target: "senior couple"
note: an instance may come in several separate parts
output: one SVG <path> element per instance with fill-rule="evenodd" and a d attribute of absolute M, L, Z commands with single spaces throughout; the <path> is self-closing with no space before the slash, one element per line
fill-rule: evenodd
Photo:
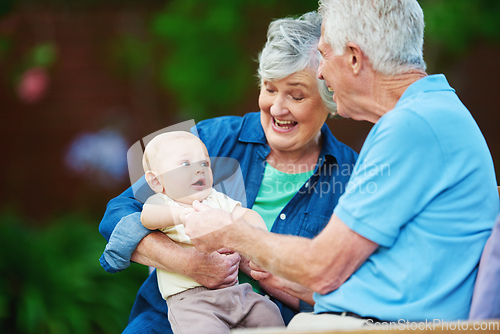
<path fill-rule="evenodd" d="M 198 122 L 197 131 L 210 156 L 234 158 L 239 162 L 245 185 L 247 206 L 261 214 L 270 231 L 258 230 L 242 218 L 234 221 L 222 211 L 194 202 L 195 211 L 184 218 L 185 229 L 196 249 L 182 248 L 162 233 L 141 229 L 140 214 L 143 204 L 135 199 L 132 188 L 110 201 L 99 229 L 107 240 L 116 232 L 126 241 L 120 250 L 125 259 L 117 263 L 106 250 L 100 262 L 110 272 L 124 270 L 130 261 L 186 275 L 209 289 L 222 289 L 236 284 L 241 255 L 252 262 L 240 269 L 258 282 L 255 290 L 269 295 L 279 307 L 284 321 L 294 328 L 312 329 L 316 323 L 327 328 L 359 327 L 370 321 L 422 321 L 436 319 L 450 321 L 468 318 L 479 259 L 500 209 L 493 164 L 487 145 L 475 121 L 442 75 L 427 75 L 423 55 L 424 14 L 416 0 L 322 0 L 318 13 L 308 13 L 297 19 L 281 19 L 270 23 L 267 42 L 260 55 L 258 72 L 261 82 L 258 112 L 239 117 L 221 117 Z M 125 333 L 168 333 L 167 305 L 160 295 L 154 271 L 139 290 Z M 336 139 L 324 123 L 329 115 L 374 123 L 359 155 Z M 295 183 L 294 189 L 269 191 L 268 184 Z M 220 248 L 230 249 L 236 253 L 218 254 Z M 318 191 L 318 185 L 329 185 L 328 192 Z"/>

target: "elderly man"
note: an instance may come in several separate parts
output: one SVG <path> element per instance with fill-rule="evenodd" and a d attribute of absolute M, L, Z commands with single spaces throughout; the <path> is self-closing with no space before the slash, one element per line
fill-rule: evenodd
<path fill-rule="evenodd" d="M 340 199 L 326 228 L 314 239 L 279 235 L 257 230 L 242 220 L 231 222 L 229 217 L 218 211 L 197 204 L 197 212 L 186 217 L 184 224 L 196 247 L 204 251 L 213 251 L 224 246 L 244 254 L 254 262 L 254 277 L 268 282 L 288 282 L 290 294 L 307 289 L 314 290 L 315 314 L 301 320 L 311 324 L 320 320 L 328 322 L 330 328 L 341 322 L 350 321 L 349 326 L 361 326 L 373 321 L 423 321 L 467 319 L 480 255 L 499 211 L 499 205 L 494 168 L 488 147 L 474 119 L 442 75 L 427 75 L 422 51 L 424 23 L 422 10 L 416 0 L 322 0 L 319 11 L 323 17 L 322 34 L 318 47 L 323 57 L 318 74 L 332 90 L 340 116 L 375 123 L 365 142 L 344 195 Z"/>

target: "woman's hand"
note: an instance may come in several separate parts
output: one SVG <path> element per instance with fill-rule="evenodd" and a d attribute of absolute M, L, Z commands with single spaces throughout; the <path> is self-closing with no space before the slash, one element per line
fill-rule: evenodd
<path fill-rule="evenodd" d="M 142 239 L 132 256 L 132 261 L 145 265 L 169 271 L 176 272 L 191 278 L 200 284 L 211 289 L 216 289 L 228 287 L 234 285 L 238 279 L 238 269 L 240 261 L 239 254 L 221 250 L 221 252 L 205 253 L 199 252 L 192 248 L 184 248 L 177 244 L 164 234 L 160 232 L 154 232 Z"/>
<path fill-rule="evenodd" d="M 200 284 L 210 289 L 218 289 L 232 286 L 238 282 L 238 270 L 240 262 L 240 255 L 237 253 L 227 251 L 229 250 L 220 249 L 222 250 L 207 254 L 208 253 L 195 252 L 193 261 L 187 264 L 186 268 L 189 272 L 187 276 L 193 279 Z"/>

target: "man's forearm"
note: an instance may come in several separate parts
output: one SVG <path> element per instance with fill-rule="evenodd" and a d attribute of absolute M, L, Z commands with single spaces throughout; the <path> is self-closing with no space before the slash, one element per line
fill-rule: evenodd
<path fill-rule="evenodd" d="M 327 225 L 318 236 L 313 239 L 288 235 L 281 235 L 261 230 L 250 225 L 242 218 L 234 221 L 221 210 L 213 209 L 200 205 L 192 205 L 196 211 L 183 219 L 186 231 L 194 245 L 201 251 L 209 252 L 226 247 L 241 254 L 265 270 L 299 284 L 310 290 L 323 294 L 330 292 L 336 289 L 356 271 L 376 249 L 378 245 L 353 231 L 334 214 Z"/>
<path fill-rule="evenodd" d="M 294 236 L 287 236 L 263 231 L 248 224 L 242 220 L 238 220 L 233 223 L 215 232 L 221 234 L 212 236 L 215 238 L 220 238 L 221 242 L 227 247 L 242 254 L 244 256 L 272 274 L 280 276 L 302 285 L 307 284 L 307 277 L 306 273 L 309 271 L 307 263 L 308 254 L 311 254 L 311 240 Z"/>
<path fill-rule="evenodd" d="M 223 245 L 241 254 L 272 274 L 276 275 L 297 283 L 306 288 L 322 294 L 330 292 L 336 289 L 347 280 L 378 246 L 378 245 L 354 232 L 347 227 L 335 214 L 323 231 L 312 240 L 306 238 L 288 235 L 281 235 L 259 230 L 251 226 L 241 219 L 234 222 L 214 232 L 213 238 L 218 238 Z"/>

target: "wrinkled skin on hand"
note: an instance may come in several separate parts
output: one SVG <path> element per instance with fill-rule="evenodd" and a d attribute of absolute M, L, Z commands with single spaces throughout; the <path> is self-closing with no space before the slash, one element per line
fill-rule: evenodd
<path fill-rule="evenodd" d="M 181 220 L 185 227 L 185 233 L 189 236 L 192 243 L 200 252 L 211 253 L 224 247 L 221 239 L 218 234 L 222 228 L 232 223 L 233 219 L 229 213 L 220 209 L 215 209 L 208 206 L 197 201 L 192 204 L 195 211 L 182 217 Z"/>
<path fill-rule="evenodd" d="M 210 289 L 219 289 L 232 286 L 238 282 L 238 270 L 240 262 L 240 255 L 237 253 L 231 252 L 226 249 L 222 249 L 211 253 L 206 253 L 196 252 L 196 260 L 188 264 L 186 270 L 190 272 L 189 276 L 197 282 Z"/>

